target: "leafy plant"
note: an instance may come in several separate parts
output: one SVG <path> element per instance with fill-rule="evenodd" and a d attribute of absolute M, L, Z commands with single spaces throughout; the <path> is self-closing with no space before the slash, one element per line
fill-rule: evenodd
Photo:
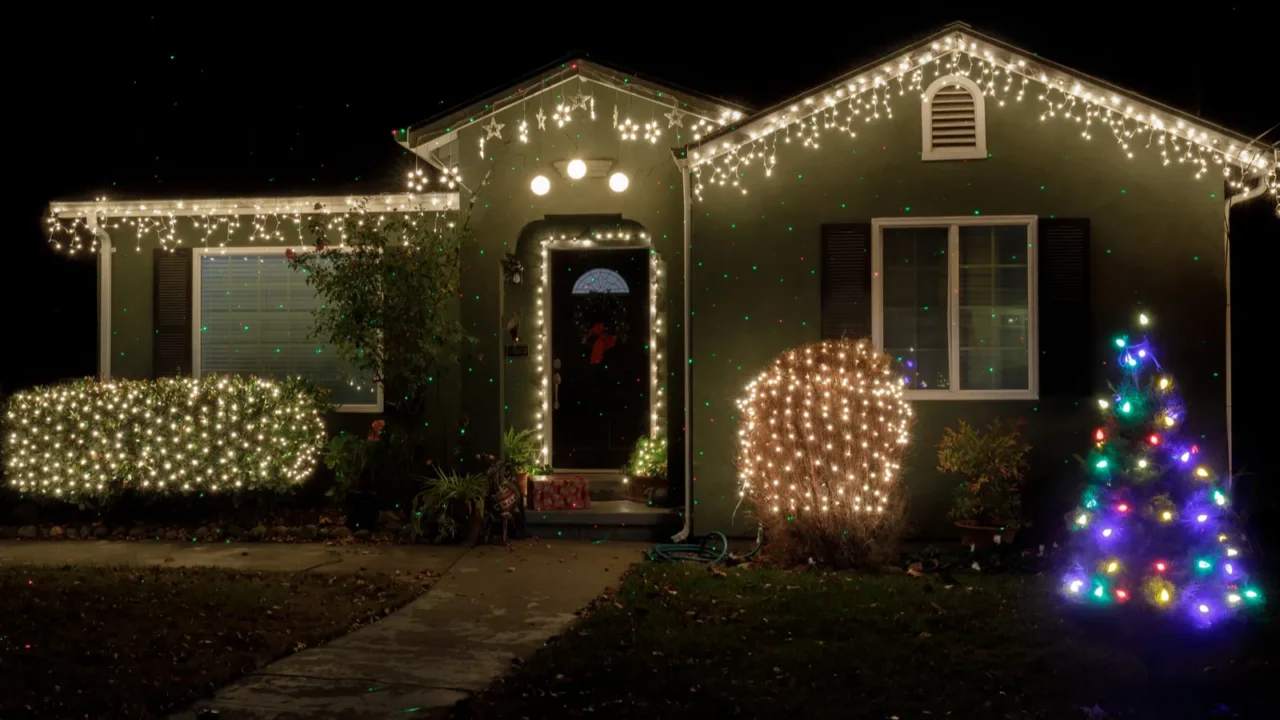
<path fill-rule="evenodd" d="M 456 536 L 459 516 L 484 513 L 484 506 L 489 490 L 489 480 L 486 475 L 477 473 L 465 474 L 447 473 L 436 467 L 436 477 L 425 479 L 422 490 L 412 499 L 411 522 L 416 535 L 423 535 L 422 516 L 429 515 L 434 521 L 438 541 L 448 540 Z"/>
<path fill-rule="evenodd" d="M 667 451 L 667 443 L 665 439 L 652 439 L 643 435 L 637 442 L 629 461 L 622 469 L 624 473 L 634 476 L 644 476 L 658 478 L 666 478 L 668 474 Z"/>
<path fill-rule="evenodd" d="M 511 467 L 513 472 L 533 472 L 541 455 L 537 434 L 532 428 L 518 431 L 513 427 L 508 427 L 504 435 L 503 440 L 505 461 Z"/>
<path fill-rule="evenodd" d="M 403 466 L 403 476 L 420 463 L 428 434 L 424 421 L 433 401 L 438 401 L 438 375 L 456 358 L 460 347 L 469 340 L 458 310 L 461 275 L 460 251 L 471 236 L 468 224 L 433 220 L 425 214 L 379 217 L 354 211 L 333 227 L 331 217 L 317 212 L 307 226 L 316 243 L 316 251 L 297 254 L 286 251 L 292 268 L 306 274 L 307 283 L 316 289 L 319 303 L 314 313 L 313 334 L 335 345 L 342 360 L 359 373 L 382 386 L 387 418 L 402 441 L 395 446 L 395 457 Z"/>
<path fill-rule="evenodd" d="M 330 439 L 324 460 L 325 465 L 335 472 L 334 484 L 326 492 L 326 496 L 341 501 L 352 491 L 367 489 L 361 486 L 367 468 L 372 461 L 376 463 L 378 447 L 385 421 L 380 419 L 373 422 L 366 437 L 362 438 L 354 434 L 342 432 Z"/>
<path fill-rule="evenodd" d="M 1032 447 L 1023 441 L 1015 424 L 1003 422 L 998 418 L 991 422 L 985 432 L 977 430 L 963 420 L 959 421 L 959 431 L 947 427 L 938 448 L 938 470 L 959 473 L 969 478 L 955 489 L 950 515 L 953 519 L 972 522 L 980 526 L 997 527 L 1017 526 L 1021 519 L 1021 488 L 1027 467 L 1026 456 Z"/>

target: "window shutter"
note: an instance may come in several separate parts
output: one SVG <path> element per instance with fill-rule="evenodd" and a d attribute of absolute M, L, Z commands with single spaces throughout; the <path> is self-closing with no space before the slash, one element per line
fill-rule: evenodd
<path fill-rule="evenodd" d="M 822 225 L 821 316 L 822 339 L 857 338 L 870 338 L 872 333 L 871 308 L 871 223 Z"/>
<path fill-rule="evenodd" d="M 192 368 L 192 272 L 193 254 L 191 248 L 177 248 L 171 251 L 160 249 L 154 249 L 154 273 L 153 314 L 155 334 L 153 348 L 153 374 L 157 377 L 191 374 Z"/>
<path fill-rule="evenodd" d="M 1085 397 L 1093 394 L 1093 359 L 1094 345 L 1092 333 L 1090 227 L 1089 219 L 1042 219 L 1038 222 L 1039 262 L 1039 307 L 1040 393 L 1042 397 Z"/>

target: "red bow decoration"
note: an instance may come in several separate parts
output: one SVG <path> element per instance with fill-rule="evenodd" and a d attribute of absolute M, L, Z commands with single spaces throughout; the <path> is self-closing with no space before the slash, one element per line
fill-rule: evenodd
<path fill-rule="evenodd" d="M 605 329 L 603 323 L 597 323 L 592 327 L 588 333 L 588 337 L 595 337 L 596 339 L 592 349 L 590 360 L 590 364 L 598 364 L 602 362 L 603 356 L 605 351 L 613 347 L 616 343 L 616 335 L 607 334 Z"/>

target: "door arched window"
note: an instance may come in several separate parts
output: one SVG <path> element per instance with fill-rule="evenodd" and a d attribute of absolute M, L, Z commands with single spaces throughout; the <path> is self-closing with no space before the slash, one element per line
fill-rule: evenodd
<path fill-rule="evenodd" d="M 629 286 L 623 277 L 617 272 L 604 268 L 596 268 L 587 271 L 575 281 L 572 291 L 574 295 L 593 293 L 610 293 L 625 294 L 629 293 Z"/>

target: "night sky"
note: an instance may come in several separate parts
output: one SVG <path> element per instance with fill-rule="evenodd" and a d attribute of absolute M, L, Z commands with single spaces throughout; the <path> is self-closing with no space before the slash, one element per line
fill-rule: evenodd
<path fill-rule="evenodd" d="M 20 96 L 9 107 L 19 126 L 9 151 L 21 161 L 7 184 L 18 192 L 18 206 L 11 209 L 5 260 L 9 337 L 21 351 L 4 353 L 3 390 L 95 372 L 94 261 L 56 256 L 45 244 L 41 219 L 50 199 L 86 200 L 103 194 L 116 199 L 399 191 L 410 160 L 391 139 L 391 130 L 424 120 L 573 53 L 603 60 L 635 73 L 762 109 L 893 51 L 956 20 L 1044 57 L 1254 137 L 1280 121 L 1273 33 L 1280 16 L 1270 2 L 1182 12 L 1148 5 L 1113 13 L 1119 2 L 1097 4 L 1020 4 L 1005 12 L 932 9 L 914 2 L 899 17 L 864 16 L 851 7 L 827 18 L 819 5 L 775 6 L 760 11 L 726 5 L 689 13 L 690 4 L 540 4 L 509 13 L 496 4 L 370 5 L 362 16 L 313 8 L 288 12 L 207 5 L 158 13 L 64 10 L 30 23 L 32 48 L 8 47 L 10 83 Z M 1254 274 L 1278 255 L 1270 250 L 1248 262 Z M 1232 269 L 1237 286 L 1249 271 Z M 590 22 L 591 14 L 617 19 Z"/>

